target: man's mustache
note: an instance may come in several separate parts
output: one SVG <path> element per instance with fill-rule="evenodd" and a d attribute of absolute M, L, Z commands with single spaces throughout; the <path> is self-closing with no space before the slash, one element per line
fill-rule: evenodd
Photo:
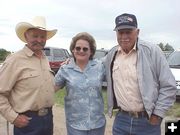
<path fill-rule="evenodd" d="M 45 46 L 45 43 L 44 43 L 35 42 L 31 44 L 34 46 L 36 45 Z"/>

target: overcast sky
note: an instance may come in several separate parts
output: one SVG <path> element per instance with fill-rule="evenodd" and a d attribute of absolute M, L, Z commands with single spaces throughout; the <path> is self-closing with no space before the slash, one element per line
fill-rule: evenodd
<path fill-rule="evenodd" d="M 174 47 L 174 49 L 180 48 L 180 7 L 179 9 L 180 1 L 178 0 L 112 0 L 0 0 L 0 47 L 13 52 L 17 51 L 23 47 L 24 43 L 19 40 L 16 35 L 15 31 L 15 27 L 17 23 L 22 22 L 30 22 L 34 16 L 45 16 L 46 18 L 48 28 L 53 29 L 55 28 L 59 30 L 56 35 L 46 43 L 47 46 L 51 46 L 69 49 L 70 42 L 72 37 L 76 35 L 77 33 L 85 31 L 91 34 L 95 37 L 97 44 L 97 48 L 104 48 L 109 49 L 115 45 L 117 45 L 115 32 L 113 30 L 115 25 L 114 21 L 115 17 L 123 13 L 131 13 L 136 15 L 138 22 L 138 26 L 140 30 L 140 38 L 147 41 L 152 42 L 156 44 L 161 42 L 165 44 L 168 43 Z"/>

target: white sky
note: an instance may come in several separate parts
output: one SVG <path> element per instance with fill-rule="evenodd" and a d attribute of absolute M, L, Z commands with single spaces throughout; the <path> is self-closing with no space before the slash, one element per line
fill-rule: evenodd
<path fill-rule="evenodd" d="M 168 43 L 174 47 L 174 49 L 180 48 L 180 7 L 179 9 L 180 1 L 178 0 L 112 0 L 28 0 L 0 0 L 0 48 L 3 48 L 9 51 L 17 51 L 23 47 L 24 43 L 20 41 L 16 35 L 15 31 L 15 27 L 17 23 L 22 22 L 30 22 L 34 16 L 45 16 L 47 23 L 47 27 L 51 29 L 58 28 L 58 33 L 51 39 L 47 42 L 46 46 L 51 46 L 69 49 L 70 42 L 72 37 L 76 35 L 77 33 L 85 31 L 93 35 L 96 40 L 97 44 L 97 48 L 102 48 L 109 49 L 117 44 L 115 32 L 113 30 L 115 26 L 115 17 L 123 13 L 132 13 L 136 15 L 138 22 L 138 26 L 140 30 L 140 38 L 147 41 L 155 43 L 159 43 L 161 42 L 165 44 Z"/>

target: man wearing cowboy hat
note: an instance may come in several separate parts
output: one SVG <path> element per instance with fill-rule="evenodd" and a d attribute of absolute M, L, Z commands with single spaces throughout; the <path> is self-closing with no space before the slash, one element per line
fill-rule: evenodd
<path fill-rule="evenodd" d="M 45 45 L 47 40 L 54 36 L 58 30 L 47 30 L 46 28 L 45 17 L 35 17 L 31 23 L 23 22 L 18 23 L 16 27 L 16 33 L 20 40 L 26 43 L 23 49 L 13 54 L 7 58 L 0 70 L 0 113 L 10 122 L 14 124 L 14 135 L 53 135 L 53 119 L 52 112 L 54 89 L 54 77 L 47 60 L 45 56 L 42 51 Z"/>

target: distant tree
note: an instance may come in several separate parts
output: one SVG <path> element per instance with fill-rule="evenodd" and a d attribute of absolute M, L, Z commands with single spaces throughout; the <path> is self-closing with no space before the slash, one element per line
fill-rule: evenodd
<path fill-rule="evenodd" d="M 174 48 L 170 45 L 168 43 L 165 45 L 162 43 L 158 43 L 160 44 L 156 44 L 161 48 L 162 51 L 174 51 Z"/>
<path fill-rule="evenodd" d="M 160 50 L 164 51 L 164 47 L 163 43 L 159 43 L 158 46 L 162 49 Z"/>
<path fill-rule="evenodd" d="M 164 46 L 165 50 L 166 51 L 174 51 L 174 48 L 170 45 L 168 43 Z"/>
<path fill-rule="evenodd" d="M 4 49 L 0 49 L 0 61 L 4 61 L 6 58 L 11 52 L 7 51 Z"/>

